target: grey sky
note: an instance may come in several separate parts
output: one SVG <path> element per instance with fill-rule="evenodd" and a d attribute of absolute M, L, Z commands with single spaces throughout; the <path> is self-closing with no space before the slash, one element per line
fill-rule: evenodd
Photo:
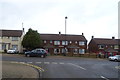
<path fill-rule="evenodd" d="M 60 33 L 65 33 L 65 28 L 64 30 L 65 24 L 65 16 L 67 16 L 68 17 L 67 22 L 67 33 L 70 34 L 76 34 L 80 35 L 83 33 L 88 40 L 90 40 L 92 35 L 98 38 L 110 38 L 113 36 L 118 37 L 118 1 L 120 0 L 0 0 L 0 26 L 1 24 L 0 29 L 22 29 L 22 21 L 24 24 L 25 31 L 27 31 L 29 27 L 35 30 L 38 30 L 39 33 L 53 33 L 57 34 L 60 30 L 62 32 Z"/>

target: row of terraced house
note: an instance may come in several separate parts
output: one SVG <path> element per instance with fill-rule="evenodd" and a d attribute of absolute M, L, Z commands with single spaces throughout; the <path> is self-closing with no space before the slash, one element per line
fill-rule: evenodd
<path fill-rule="evenodd" d="M 115 39 L 115 37 L 109 38 L 94 38 L 94 36 L 92 36 L 91 40 L 87 46 L 87 40 L 84 35 L 84 33 L 81 34 L 81 35 L 61 34 L 59 31 L 59 34 L 40 34 L 40 36 L 43 42 L 43 47 L 41 47 L 45 49 L 51 54 L 59 54 L 66 53 L 70 54 L 68 53 L 79 54 L 84 54 L 89 52 L 90 53 L 103 54 L 110 55 L 114 55 L 118 54 L 119 50 L 118 39 Z M 12 49 L 16 49 L 20 52 L 23 52 L 23 48 L 21 44 L 22 40 L 24 36 L 25 35 L 23 30 L 0 30 L 0 52 L 3 52 L 5 49 L 8 50 L 12 48 Z"/>

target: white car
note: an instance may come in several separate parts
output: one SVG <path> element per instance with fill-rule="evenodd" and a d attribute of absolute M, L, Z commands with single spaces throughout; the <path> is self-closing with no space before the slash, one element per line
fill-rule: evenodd
<path fill-rule="evenodd" d="M 7 50 L 7 53 L 19 53 L 19 51 L 14 49 L 11 49 Z"/>
<path fill-rule="evenodd" d="M 111 61 L 120 61 L 120 55 L 116 55 L 114 56 L 110 56 L 109 59 Z"/>

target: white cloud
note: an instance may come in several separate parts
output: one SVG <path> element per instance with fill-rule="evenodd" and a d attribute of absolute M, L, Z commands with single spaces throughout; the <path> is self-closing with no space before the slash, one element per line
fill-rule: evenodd
<path fill-rule="evenodd" d="M 118 21 L 117 17 L 118 13 L 117 10 L 118 3 L 117 5 L 118 0 L 1 0 L 0 2 L 2 9 L 2 16 L 0 16 L 0 23 L 1 27 L 0 28 L 11 29 L 21 29 L 22 27 L 22 21 L 24 24 L 25 29 L 27 32 L 27 29 L 31 27 L 32 28 L 39 31 L 41 33 L 57 33 L 60 31 L 63 33 L 65 33 L 65 29 L 64 31 L 65 25 L 65 16 L 68 16 L 67 23 L 67 33 L 72 34 L 80 34 L 83 32 L 86 36 L 86 38 L 90 38 L 93 35 L 97 37 L 110 37 L 115 35 L 116 36 L 118 35 L 116 30 L 118 29 L 117 27 Z"/>

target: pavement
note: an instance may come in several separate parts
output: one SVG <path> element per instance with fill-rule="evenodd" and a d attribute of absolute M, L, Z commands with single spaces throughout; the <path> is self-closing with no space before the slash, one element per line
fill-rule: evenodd
<path fill-rule="evenodd" d="M 39 72 L 36 68 L 32 67 L 29 65 L 27 65 L 25 64 L 12 62 L 12 63 L 9 61 L 2 61 L 2 78 L 39 78 Z"/>

